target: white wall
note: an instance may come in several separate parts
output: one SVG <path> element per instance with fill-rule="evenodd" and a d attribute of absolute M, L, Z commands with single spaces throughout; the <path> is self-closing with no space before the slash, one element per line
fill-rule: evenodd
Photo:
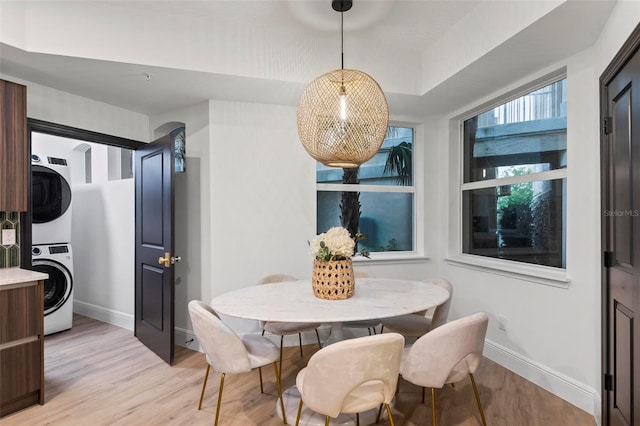
<path fill-rule="evenodd" d="M 134 300 L 134 179 L 125 179 L 77 185 L 73 186 L 73 195 L 72 246 L 74 250 L 74 260 L 75 292 L 74 311 L 107 322 L 133 330 Z"/>
<path fill-rule="evenodd" d="M 64 125 L 144 142 L 149 140 L 149 119 L 146 115 L 131 111 L 111 105 L 57 90 L 27 81 L 17 77 L 0 73 L 0 78 L 15 82 L 27 86 L 27 117 Z"/>
<path fill-rule="evenodd" d="M 508 83 L 503 91 L 485 94 L 482 98 L 474 99 L 439 118 L 437 124 L 437 173 L 440 178 L 437 205 L 444 206 L 437 227 L 432 228 L 438 235 L 437 255 L 441 275 L 451 280 L 455 288 L 450 317 L 456 318 L 478 311 L 486 311 L 490 316 L 485 355 L 600 418 L 601 345 L 600 312 L 600 250 L 599 103 L 599 76 L 640 19 L 640 5 L 636 2 L 622 2 L 617 5 L 596 45 L 561 62 L 533 72 L 519 81 Z M 459 116 L 508 91 L 566 65 L 568 81 L 568 111 L 567 272 L 570 282 L 566 288 L 546 285 L 527 278 L 510 276 L 448 262 L 447 257 L 455 254 L 455 247 L 451 245 L 451 230 L 457 227 L 459 187 L 446 182 L 458 182 L 459 165 L 457 125 Z M 507 331 L 498 330 L 497 315 L 507 316 Z"/>

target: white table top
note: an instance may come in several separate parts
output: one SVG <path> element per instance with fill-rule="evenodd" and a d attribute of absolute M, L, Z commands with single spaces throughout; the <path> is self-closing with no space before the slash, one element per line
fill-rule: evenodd
<path fill-rule="evenodd" d="M 448 299 L 449 293 L 441 287 L 426 282 L 378 278 L 359 278 L 356 282 L 354 294 L 351 298 L 343 300 L 324 300 L 314 296 L 310 279 L 292 282 L 256 285 L 232 291 L 215 297 L 211 302 L 213 309 L 220 314 L 247 319 L 266 321 L 299 322 L 342 322 L 390 317 L 424 310 L 439 305 Z"/>
<path fill-rule="evenodd" d="M 22 269 L 18 267 L 14 267 L 10 268 L 0 268 L 0 286 L 5 286 L 30 282 L 42 280 L 46 280 L 48 278 L 48 274 L 35 271 Z"/>

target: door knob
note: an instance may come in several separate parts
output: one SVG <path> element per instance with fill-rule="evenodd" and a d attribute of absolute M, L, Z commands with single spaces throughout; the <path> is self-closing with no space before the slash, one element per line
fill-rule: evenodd
<path fill-rule="evenodd" d="M 164 267 L 169 267 L 174 264 L 181 261 L 181 257 L 179 256 L 171 256 L 170 252 L 165 252 L 165 254 L 163 257 L 159 257 L 158 262 L 160 264 L 166 266 Z"/>
<path fill-rule="evenodd" d="M 171 257 L 170 253 L 166 252 L 164 256 L 165 257 L 159 257 L 158 262 L 160 265 L 164 265 L 166 267 L 170 267 L 172 263 L 173 258 Z"/>

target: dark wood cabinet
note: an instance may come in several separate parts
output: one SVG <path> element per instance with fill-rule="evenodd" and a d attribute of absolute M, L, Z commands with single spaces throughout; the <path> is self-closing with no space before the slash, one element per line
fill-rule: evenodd
<path fill-rule="evenodd" d="M 26 86 L 0 79 L 0 183 L 0 211 L 6 211 L 23 212 L 27 210 L 28 170 L 29 165 L 27 137 Z"/>
<path fill-rule="evenodd" d="M 29 281 L 0 286 L 0 417 L 4 416 L 37 403 L 44 404 L 44 335 L 43 331 L 44 311 L 44 297 L 43 293 L 44 281 Z"/>

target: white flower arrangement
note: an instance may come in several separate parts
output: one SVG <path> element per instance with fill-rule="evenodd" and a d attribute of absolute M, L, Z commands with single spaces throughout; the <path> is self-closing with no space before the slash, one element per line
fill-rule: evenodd
<path fill-rule="evenodd" d="M 356 242 L 350 235 L 347 229 L 343 227 L 332 227 L 327 231 L 318 235 L 309 242 L 311 253 L 315 259 L 324 261 L 339 260 L 344 260 L 353 258 Z M 368 252 L 362 250 L 359 254 L 368 257 Z"/>

